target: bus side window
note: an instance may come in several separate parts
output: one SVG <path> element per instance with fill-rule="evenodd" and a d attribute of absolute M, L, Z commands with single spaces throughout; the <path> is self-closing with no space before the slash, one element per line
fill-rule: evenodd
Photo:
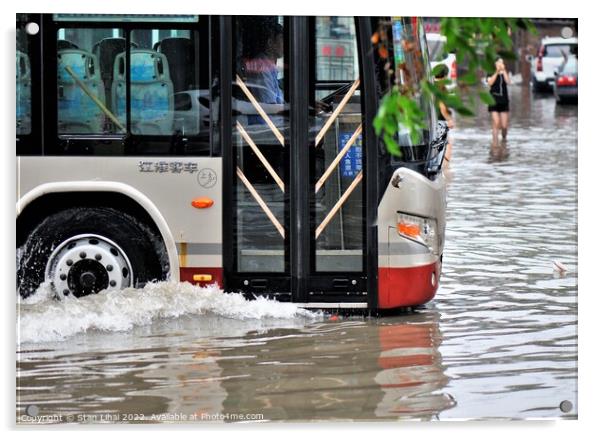
<path fill-rule="evenodd" d="M 31 68 L 29 55 L 17 49 L 16 56 L 16 135 L 25 135 L 31 133 Z"/>
<path fill-rule="evenodd" d="M 57 33 L 57 90 L 58 134 L 115 134 L 124 132 L 123 128 L 115 123 L 115 116 L 111 109 L 110 96 L 107 92 L 113 79 L 107 73 L 107 64 L 112 64 L 105 52 L 101 51 L 104 41 L 111 39 L 124 40 L 121 36 L 123 32 L 119 29 L 62 28 Z M 114 50 L 110 56 L 114 58 L 119 50 Z"/>
<path fill-rule="evenodd" d="M 131 130 L 134 135 L 168 135 L 172 134 L 173 118 L 173 85 L 169 75 L 169 71 L 163 67 L 167 64 L 166 57 L 152 50 L 144 49 L 130 49 L 130 94 Z M 115 61 L 114 73 L 115 79 L 113 83 L 112 97 L 115 112 L 122 123 L 126 124 L 126 86 L 125 53 L 118 55 Z"/>
<path fill-rule="evenodd" d="M 184 153 L 203 155 L 210 154 L 211 105 L 209 33 L 208 18 L 202 16 L 200 30 L 176 29 L 135 29 L 129 34 L 133 44 L 130 48 L 130 105 L 132 134 L 140 136 L 170 136 L 170 140 L 160 141 L 143 141 L 138 148 L 144 152 L 164 152 L 168 148 L 171 152 L 174 143 L 184 143 Z M 116 110 L 122 118 L 125 108 L 125 76 L 122 80 L 123 92 L 116 90 L 113 95 L 120 103 Z"/>
<path fill-rule="evenodd" d="M 212 101 L 208 17 L 199 17 L 198 29 L 139 29 L 127 30 L 116 28 L 60 28 L 57 33 L 57 96 L 58 134 L 63 136 L 84 134 L 136 136 L 134 154 L 185 154 L 206 155 L 210 153 L 210 136 L 216 112 L 210 109 Z M 18 103 L 27 101 L 26 75 L 17 76 L 22 98 Z M 26 62 L 22 56 L 17 62 L 25 66 Z M 129 106 L 125 105 L 129 93 Z"/>
<path fill-rule="evenodd" d="M 112 97 L 112 86 L 114 78 L 114 66 L 117 55 L 124 53 L 126 48 L 126 40 L 122 37 L 106 37 L 96 43 L 93 48 L 93 52 L 98 59 L 101 76 L 104 86 L 106 104 L 108 108 L 114 108 Z"/>

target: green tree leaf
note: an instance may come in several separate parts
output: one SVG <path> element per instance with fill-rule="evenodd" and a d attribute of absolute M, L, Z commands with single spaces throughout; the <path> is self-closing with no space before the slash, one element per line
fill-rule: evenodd
<path fill-rule="evenodd" d="M 493 97 L 489 92 L 485 91 L 481 91 L 478 93 L 481 100 L 483 102 L 488 105 L 492 105 L 495 104 L 495 101 Z"/>

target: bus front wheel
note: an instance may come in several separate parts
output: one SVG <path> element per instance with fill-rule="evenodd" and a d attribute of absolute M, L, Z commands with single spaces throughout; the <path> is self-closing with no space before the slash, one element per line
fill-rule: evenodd
<path fill-rule="evenodd" d="M 17 282 L 17 292 L 24 298 L 34 294 L 43 283 L 59 298 L 71 295 L 78 298 L 104 290 L 118 290 L 129 287 L 139 287 L 152 280 L 161 280 L 166 278 L 168 268 L 163 258 L 164 247 L 149 227 L 127 214 L 108 207 L 83 207 L 67 209 L 51 214 L 33 229 L 23 247 L 18 251 Z"/>

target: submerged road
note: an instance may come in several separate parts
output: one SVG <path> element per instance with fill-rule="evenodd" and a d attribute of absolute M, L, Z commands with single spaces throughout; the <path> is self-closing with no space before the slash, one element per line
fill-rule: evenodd
<path fill-rule="evenodd" d="M 531 418 L 577 417 L 577 107 L 557 107 L 552 96 L 533 97 L 527 88 L 511 87 L 511 121 L 509 137 L 506 145 L 492 150 L 488 114 L 484 107 L 474 119 L 459 119 L 453 132 L 454 152 L 448 178 L 448 222 L 441 287 L 435 300 L 413 314 L 378 319 L 350 318 L 334 321 L 285 305 L 262 301 L 250 302 L 186 285 L 159 284 L 136 293 L 90 296 L 77 302 L 50 302 L 18 304 L 17 423 L 30 423 L 34 414 L 44 422 L 140 422 L 308 420 Z M 553 262 L 558 260 L 569 269 L 564 275 L 554 271 Z"/>

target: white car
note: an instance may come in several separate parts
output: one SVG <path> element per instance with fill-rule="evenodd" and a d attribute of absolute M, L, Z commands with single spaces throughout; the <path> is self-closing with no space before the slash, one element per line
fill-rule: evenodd
<path fill-rule="evenodd" d="M 554 73 L 567 58 L 572 55 L 576 55 L 578 46 L 577 38 L 547 37 L 542 40 L 537 56 L 531 58 L 531 80 L 534 91 L 552 90 L 555 79 Z"/>
<path fill-rule="evenodd" d="M 444 64 L 447 68 L 448 71 L 447 78 L 451 82 L 447 87 L 451 89 L 455 88 L 457 84 L 457 74 L 456 55 L 452 53 L 447 53 L 445 50 L 445 46 L 447 38 L 437 33 L 426 33 L 426 35 L 431 71 L 433 71 L 437 65 Z"/>
<path fill-rule="evenodd" d="M 196 89 L 183 91 L 174 94 L 174 122 L 173 131 L 178 132 L 184 136 L 205 133 L 209 131 L 210 107 L 209 100 L 211 99 L 209 90 L 205 89 Z"/>

